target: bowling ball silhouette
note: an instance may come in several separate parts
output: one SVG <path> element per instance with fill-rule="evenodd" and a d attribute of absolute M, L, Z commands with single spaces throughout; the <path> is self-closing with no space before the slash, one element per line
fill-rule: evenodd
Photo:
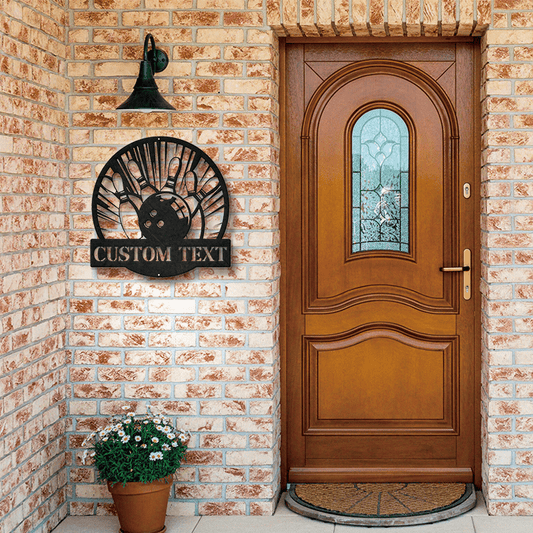
<path fill-rule="evenodd" d="M 161 192 L 152 195 L 146 199 L 140 208 L 138 217 L 140 229 L 145 238 L 154 240 L 163 244 L 169 244 L 182 239 L 186 236 L 189 231 L 191 220 L 191 214 L 188 206 L 181 196 L 170 193 L 162 193 Z"/>

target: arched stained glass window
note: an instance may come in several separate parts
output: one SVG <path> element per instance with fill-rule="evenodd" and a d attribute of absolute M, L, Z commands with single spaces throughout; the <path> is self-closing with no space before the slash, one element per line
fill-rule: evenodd
<path fill-rule="evenodd" d="M 352 252 L 376 250 L 391 250 L 409 253 L 409 133 L 405 121 L 396 113 L 387 109 L 374 109 L 363 114 L 355 123 L 352 133 Z"/>

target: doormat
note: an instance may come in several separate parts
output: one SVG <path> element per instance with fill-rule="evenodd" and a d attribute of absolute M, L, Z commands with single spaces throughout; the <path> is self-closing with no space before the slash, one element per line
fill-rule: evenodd
<path fill-rule="evenodd" d="M 475 506 L 477 497 L 472 483 L 354 483 L 326 484 L 297 484 L 290 487 L 286 500 L 287 507 L 296 513 L 323 521 L 349 525 L 380 526 L 397 526 L 414 525 L 441 521 L 464 513 Z"/>

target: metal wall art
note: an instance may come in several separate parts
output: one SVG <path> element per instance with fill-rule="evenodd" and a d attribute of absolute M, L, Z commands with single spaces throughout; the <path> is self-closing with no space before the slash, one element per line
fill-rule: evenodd
<path fill-rule="evenodd" d="M 230 239 L 223 239 L 229 217 L 229 199 L 226 185 L 220 171 L 210 157 L 197 147 L 185 141 L 169 137 L 150 137 L 131 143 L 116 153 L 105 165 L 96 181 L 92 203 L 92 215 L 98 239 L 91 240 L 91 267 L 125 267 L 134 272 L 151 277 L 166 277 L 175 276 L 191 270 L 198 266 L 228 267 L 231 261 Z"/>

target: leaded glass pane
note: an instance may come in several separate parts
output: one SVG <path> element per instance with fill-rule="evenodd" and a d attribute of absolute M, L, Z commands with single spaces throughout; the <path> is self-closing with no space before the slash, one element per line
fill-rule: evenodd
<path fill-rule="evenodd" d="M 406 123 L 397 113 L 386 109 L 374 109 L 362 115 L 354 126 L 352 134 L 352 252 L 372 250 L 392 250 L 409 253 L 409 135 Z"/>

